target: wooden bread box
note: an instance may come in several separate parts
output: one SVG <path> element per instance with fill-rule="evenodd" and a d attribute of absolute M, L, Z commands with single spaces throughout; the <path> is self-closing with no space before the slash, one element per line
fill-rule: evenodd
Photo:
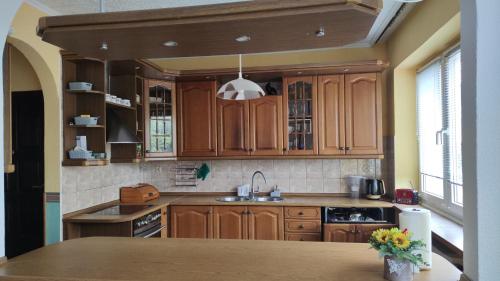
<path fill-rule="evenodd" d="M 126 186 L 120 188 L 120 203 L 142 203 L 159 198 L 160 194 L 157 188 L 150 184 L 144 183 L 140 183 L 133 186 Z"/>

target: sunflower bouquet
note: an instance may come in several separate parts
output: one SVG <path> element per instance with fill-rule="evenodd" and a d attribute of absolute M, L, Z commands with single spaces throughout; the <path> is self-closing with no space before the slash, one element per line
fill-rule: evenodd
<path fill-rule="evenodd" d="M 389 257 L 397 260 L 408 261 L 417 266 L 422 265 L 424 262 L 421 254 L 415 253 L 417 251 L 425 248 L 425 243 L 420 240 L 411 240 L 411 233 L 406 229 L 402 231 L 398 228 L 392 228 L 390 229 L 379 229 L 373 232 L 369 240 L 369 242 L 372 248 L 376 249 L 381 257 Z"/>

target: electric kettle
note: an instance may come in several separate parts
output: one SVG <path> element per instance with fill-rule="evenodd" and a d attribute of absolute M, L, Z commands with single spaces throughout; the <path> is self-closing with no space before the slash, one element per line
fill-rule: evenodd
<path fill-rule="evenodd" d="M 366 192 L 366 197 L 369 199 L 377 200 L 381 198 L 381 196 L 385 195 L 386 193 L 385 188 L 384 181 L 379 179 L 367 179 L 365 180 Z"/>

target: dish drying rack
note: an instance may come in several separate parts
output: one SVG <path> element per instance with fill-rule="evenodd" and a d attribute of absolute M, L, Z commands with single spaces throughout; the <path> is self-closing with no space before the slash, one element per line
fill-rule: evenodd
<path fill-rule="evenodd" d="M 197 175 L 198 169 L 195 164 L 177 164 L 177 165 L 173 170 L 175 173 L 175 184 L 176 186 L 187 187 L 196 187 L 197 185 Z"/>

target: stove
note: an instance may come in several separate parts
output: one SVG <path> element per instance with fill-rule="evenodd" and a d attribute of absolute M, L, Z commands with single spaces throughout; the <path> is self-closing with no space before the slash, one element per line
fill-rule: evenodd
<path fill-rule="evenodd" d="M 103 209 L 99 210 L 91 214 L 96 215 L 110 216 L 117 215 L 128 215 L 145 210 L 153 206 L 154 205 L 116 205 Z"/>

